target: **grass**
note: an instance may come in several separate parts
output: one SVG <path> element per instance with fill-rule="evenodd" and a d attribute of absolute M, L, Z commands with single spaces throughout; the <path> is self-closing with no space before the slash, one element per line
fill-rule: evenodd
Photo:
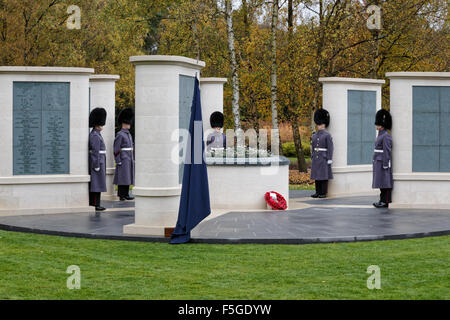
<path fill-rule="evenodd" d="M 290 190 L 315 190 L 315 186 L 314 185 L 304 184 L 297 185 L 291 184 L 289 187 Z"/>
<path fill-rule="evenodd" d="M 298 161 L 297 157 L 286 157 L 292 162 L 296 162 Z M 306 162 L 309 163 L 311 162 L 311 157 L 305 157 Z"/>
<path fill-rule="evenodd" d="M 406 240 L 353 243 L 290 246 L 284 245 L 191 245 L 173 246 L 166 244 L 80 239 L 0 231 L 0 299 L 446 299 L 450 298 L 449 281 L 450 263 L 449 258 L 450 236 L 442 237 Z M 81 290 L 67 290 L 66 285 L 67 277 L 66 270 L 69 265 L 78 265 L 81 270 Z M 365 284 L 369 276 L 366 272 L 369 265 L 378 265 L 381 269 L 381 290 L 368 290 Z"/>
<path fill-rule="evenodd" d="M 130 185 L 129 187 L 129 191 L 133 190 L 134 186 L 135 185 Z M 118 189 L 118 185 L 114 185 L 114 189 L 117 193 Z"/>

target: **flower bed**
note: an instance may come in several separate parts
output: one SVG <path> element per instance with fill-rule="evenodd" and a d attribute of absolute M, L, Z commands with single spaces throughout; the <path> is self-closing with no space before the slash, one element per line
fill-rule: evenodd
<path fill-rule="evenodd" d="M 314 184 L 314 180 L 311 180 L 310 177 L 310 171 L 309 168 L 307 173 L 300 172 L 297 170 L 289 170 L 289 184 L 295 185 Z"/>

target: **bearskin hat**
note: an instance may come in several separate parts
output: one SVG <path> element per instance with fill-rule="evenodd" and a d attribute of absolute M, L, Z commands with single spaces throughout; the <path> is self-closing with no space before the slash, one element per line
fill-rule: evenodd
<path fill-rule="evenodd" d="M 389 111 L 382 109 L 378 111 L 376 115 L 375 125 L 381 126 L 388 130 L 391 130 L 392 128 L 392 117 Z"/>
<path fill-rule="evenodd" d="M 103 108 L 96 108 L 92 110 L 89 117 L 89 127 L 92 128 L 96 126 L 104 126 L 106 122 L 107 114 L 106 110 Z"/>
<path fill-rule="evenodd" d="M 123 123 L 131 125 L 133 121 L 134 115 L 133 109 L 129 108 L 125 108 L 127 109 L 123 109 L 119 114 L 118 119 L 118 123 L 120 127 Z"/>
<path fill-rule="evenodd" d="M 210 124 L 212 128 L 223 128 L 224 124 L 224 116 L 222 112 L 217 111 L 213 113 L 212 113 L 210 117 Z"/>
<path fill-rule="evenodd" d="M 328 111 L 324 109 L 317 109 L 314 115 L 314 123 L 315 121 L 316 125 L 320 125 L 325 124 L 326 127 L 328 127 L 330 122 L 330 115 Z"/>

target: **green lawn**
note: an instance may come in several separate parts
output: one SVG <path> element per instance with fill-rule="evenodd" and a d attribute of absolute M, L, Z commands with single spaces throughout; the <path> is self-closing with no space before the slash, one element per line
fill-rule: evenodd
<path fill-rule="evenodd" d="M 289 188 L 291 190 L 315 190 L 315 186 L 313 185 L 303 184 L 301 185 L 290 185 Z"/>
<path fill-rule="evenodd" d="M 193 244 L 178 246 L 163 244 L 94 240 L 5 232 L 0 230 L 0 299 L 450 299 L 449 277 L 450 269 L 450 236 L 409 240 L 317 245 L 203 245 Z M 66 285 L 66 270 L 69 265 L 78 265 L 81 269 L 81 290 L 67 290 Z M 378 265 L 381 269 L 381 290 L 368 290 L 365 282 L 369 276 L 366 272 L 368 265 Z"/>
<path fill-rule="evenodd" d="M 286 157 L 292 162 L 297 162 L 297 157 Z M 305 157 L 305 159 L 307 163 L 310 162 L 311 162 L 311 157 Z"/>

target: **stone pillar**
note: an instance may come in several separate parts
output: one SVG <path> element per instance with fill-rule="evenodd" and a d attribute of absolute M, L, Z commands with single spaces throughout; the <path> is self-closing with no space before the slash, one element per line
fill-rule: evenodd
<path fill-rule="evenodd" d="M 394 72 L 385 74 L 390 80 L 390 108 L 393 120 L 392 136 L 393 140 L 393 167 L 394 177 L 393 202 L 392 207 L 423 208 L 435 208 L 450 209 L 450 76 L 450 72 Z"/>
<path fill-rule="evenodd" d="M 114 152 L 113 147 L 115 136 L 116 119 L 115 114 L 115 84 L 121 77 L 117 75 L 92 75 L 90 78 L 90 108 L 91 110 L 98 107 L 105 108 L 107 112 L 107 119 L 106 124 L 102 132 L 102 135 L 106 145 L 107 150 L 106 165 L 106 170 L 107 192 L 102 194 L 102 199 L 113 199 L 115 194 L 114 190 L 113 181 L 115 171 Z"/>
<path fill-rule="evenodd" d="M 204 125 L 204 130 L 205 132 L 211 128 L 209 119 L 211 114 L 216 111 L 219 111 L 223 113 L 223 87 L 227 80 L 226 78 L 201 78 L 200 81 L 201 96 L 202 108 L 202 117 Z"/>
<path fill-rule="evenodd" d="M 68 212 L 87 212 L 95 210 L 89 206 L 88 189 L 90 178 L 88 173 L 89 99 L 89 78 L 95 69 L 83 68 L 39 67 L 0 67 L 0 93 L 2 125 L 0 127 L 0 149 L 0 215 L 29 214 L 42 214 Z"/>
<path fill-rule="evenodd" d="M 133 191 L 136 197 L 135 204 L 135 224 L 124 226 L 124 233 L 164 236 L 165 228 L 175 226 L 177 220 L 181 189 L 179 173 L 181 168 L 175 160 L 179 153 L 179 143 L 177 131 L 181 126 L 185 128 L 192 101 L 194 76 L 200 77 L 200 70 L 205 66 L 204 62 L 183 57 L 171 56 L 156 56 L 139 56 L 131 57 L 130 60 L 135 66 L 136 103 L 135 108 L 136 122 L 135 126 L 136 166 L 136 185 Z M 180 117 L 180 109 L 183 113 Z"/>
<path fill-rule="evenodd" d="M 331 121 L 328 130 L 333 138 L 334 146 L 333 165 L 334 179 L 330 181 L 328 192 L 330 196 L 340 195 L 377 194 L 376 190 L 372 189 L 372 156 L 376 137 L 375 114 L 382 107 L 381 91 L 384 80 L 349 78 L 322 78 L 318 80 L 323 84 L 323 108 L 330 112 Z"/>

